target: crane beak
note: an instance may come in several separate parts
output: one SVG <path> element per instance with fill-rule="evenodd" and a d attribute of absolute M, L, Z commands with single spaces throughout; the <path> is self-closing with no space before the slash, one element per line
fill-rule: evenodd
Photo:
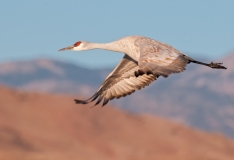
<path fill-rule="evenodd" d="M 73 46 L 70 46 L 63 48 L 59 50 L 57 51 L 60 51 L 71 50 L 75 47 Z"/>

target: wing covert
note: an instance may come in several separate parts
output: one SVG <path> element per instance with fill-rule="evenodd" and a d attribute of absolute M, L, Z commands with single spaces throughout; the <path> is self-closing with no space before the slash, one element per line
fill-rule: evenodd
<path fill-rule="evenodd" d="M 174 48 L 166 44 L 160 42 L 156 42 L 151 40 L 149 40 L 145 42 L 140 40 L 137 44 L 138 48 L 139 46 L 140 54 L 139 65 L 141 70 L 143 70 L 143 72 L 147 72 L 147 70 L 150 70 L 156 77 L 161 76 L 167 77 L 171 74 L 174 73 L 178 73 L 184 71 L 188 62 L 188 58 L 187 60 L 185 55 Z"/>

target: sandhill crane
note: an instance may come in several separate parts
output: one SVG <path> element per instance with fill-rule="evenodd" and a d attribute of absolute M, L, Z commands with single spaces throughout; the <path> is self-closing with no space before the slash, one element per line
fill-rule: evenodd
<path fill-rule="evenodd" d="M 103 100 L 102 106 L 106 105 L 111 99 L 123 97 L 143 88 L 148 85 L 159 77 L 159 76 L 168 77 L 170 74 L 182 72 L 186 69 L 186 65 L 191 62 L 207 66 L 212 68 L 219 69 L 226 69 L 226 67 L 222 66 L 222 63 L 215 63 L 211 62 L 209 64 L 197 61 L 193 59 L 169 45 L 155 40 L 147 37 L 139 36 L 128 36 L 113 42 L 103 44 L 101 43 L 94 43 L 83 41 L 79 41 L 74 44 L 65 48 L 60 49 L 59 51 L 71 50 L 78 51 L 96 49 L 102 49 L 114 51 L 121 52 L 125 54 L 120 62 L 113 71 L 109 74 L 100 87 L 93 96 L 86 100 L 81 100 L 75 99 L 75 102 L 79 104 L 87 104 L 97 99 L 95 106 Z"/>

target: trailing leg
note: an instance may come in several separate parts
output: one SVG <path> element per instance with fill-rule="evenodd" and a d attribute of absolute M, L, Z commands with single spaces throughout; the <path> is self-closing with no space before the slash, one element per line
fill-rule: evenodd
<path fill-rule="evenodd" d="M 208 64 L 209 63 L 205 63 L 198 61 L 197 61 L 187 56 L 184 57 L 188 59 L 188 63 L 192 62 L 193 63 L 199 64 L 207 66 L 211 68 L 218 69 L 227 69 L 227 68 L 221 65 L 224 63 L 214 63 L 212 62 Z"/>

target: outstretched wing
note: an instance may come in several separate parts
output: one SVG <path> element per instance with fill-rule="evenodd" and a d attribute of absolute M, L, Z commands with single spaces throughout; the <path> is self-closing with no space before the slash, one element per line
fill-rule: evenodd
<path fill-rule="evenodd" d="M 149 72 L 153 73 L 156 77 L 161 76 L 167 77 L 171 74 L 174 73 L 178 73 L 184 71 L 188 62 L 187 56 L 180 52 L 174 48 L 168 45 L 154 40 L 148 39 L 144 39 L 139 41 L 135 44 L 139 47 L 140 53 L 140 57 L 139 62 L 140 70 L 144 73 Z"/>
<path fill-rule="evenodd" d="M 152 81 L 156 80 L 155 76 L 151 74 L 148 75 L 146 74 L 136 77 L 134 73 L 135 71 L 139 70 L 139 67 L 136 61 L 131 58 L 127 55 L 126 54 L 118 65 L 108 76 L 101 86 L 92 97 L 86 100 L 81 100 L 75 99 L 75 102 L 79 104 L 86 104 L 91 102 L 97 99 L 97 100 L 95 105 L 99 104 L 104 98 L 103 105 L 103 106 L 108 103 L 108 101 L 113 99 L 116 98 L 125 97 L 123 96 L 129 95 L 137 90 L 139 90 L 144 87 L 149 85 Z"/>

